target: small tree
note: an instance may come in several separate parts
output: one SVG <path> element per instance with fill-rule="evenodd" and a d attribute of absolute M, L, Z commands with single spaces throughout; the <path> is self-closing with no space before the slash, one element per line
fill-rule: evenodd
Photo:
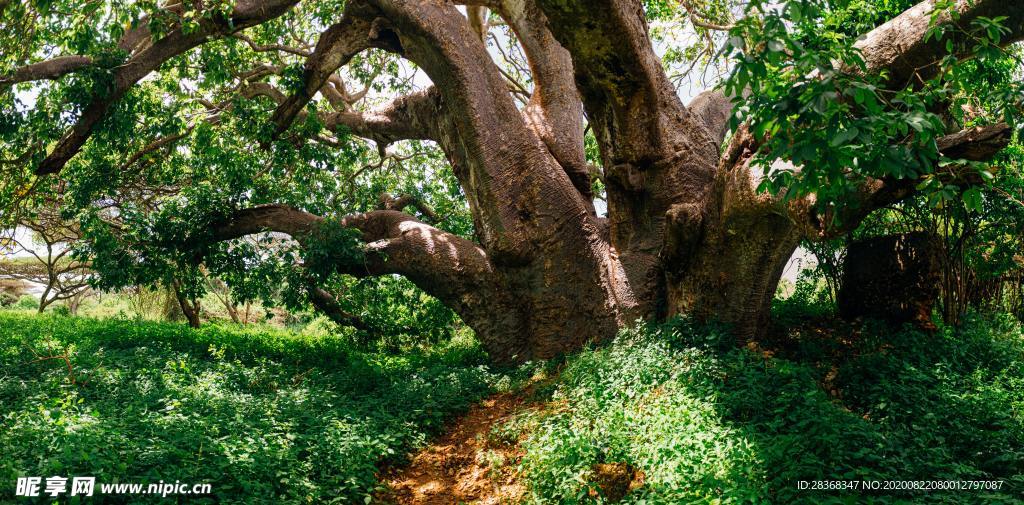
<path fill-rule="evenodd" d="M 59 301 L 69 301 L 68 306 L 74 314 L 82 299 L 88 293 L 91 274 L 88 264 L 73 257 L 71 245 L 81 238 L 77 226 L 61 218 L 58 211 L 54 207 L 44 209 L 32 216 L 26 216 L 18 221 L 19 226 L 29 231 L 30 239 L 26 241 L 15 236 L 5 241 L 7 249 L 15 254 L 25 253 L 35 260 L 28 264 L 17 264 L 13 262 L 0 262 L 0 275 L 45 286 L 39 300 L 39 313 L 43 312 L 49 305 Z"/>
<path fill-rule="evenodd" d="M 213 294 L 216 298 L 223 306 L 226 312 L 232 321 L 237 324 L 248 324 L 250 320 L 252 305 L 252 301 L 240 301 L 236 295 L 232 292 L 230 286 L 221 279 L 212 275 L 204 268 L 201 270 L 205 283 L 207 291 Z"/>

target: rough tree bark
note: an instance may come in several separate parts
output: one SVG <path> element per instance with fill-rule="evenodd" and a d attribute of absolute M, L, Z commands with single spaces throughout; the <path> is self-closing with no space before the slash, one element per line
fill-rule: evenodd
<path fill-rule="evenodd" d="M 708 92 L 683 105 L 654 51 L 640 0 L 467 0 L 469 19 L 453 3 L 436 0 L 349 0 L 339 22 L 326 30 L 306 63 L 303 88 L 291 96 L 265 92 L 281 104 L 271 118 L 281 135 L 317 93 L 327 93 L 332 75 L 356 54 L 370 47 L 391 51 L 418 64 L 432 78 L 433 88 L 400 98 L 376 112 L 345 110 L 325 118 L 329 128 L 341 127 L 383 144 L 405 139 L 433 139 L 444 151 L 467 197 L 476 228 L 475 242 L 438 230 L 395 208 L 346 217 L 341 224 L 359 230 L 367 244 L 366 264 L 335 266 L 355 276 L 401 273 L 455 310 L 475 331 L 495 361 L 513 361 L 548 357 L 575 349 L 587 341 L 605 339 L 638 318 L 655 319 L 684 314 L 730 322 L 741 336 L 752 337 L 764 326 L 770 302 L 786 262 L 802 239 L 824 238 L 838 231 L 824 227 L 809 199 L 784 202 L 756 191 L 759 171 L 749 165 L 758 142 L 742 127 L 722 149 L 731 103 L 718 92 Z M 889 71 L 891 86 L 901 86 L 943 53 L 944 47 L 924 40 L 933 0 L 927 0 L 868 34 L 858 44 L 873 72 Z M 527 105 L 520 111 L 482 41 L 488 30 L 484 7 L 501 16 L 516 35 L 529 62 L 534 87 Z M 322 218 L 280 204 L 240 210 L 222 222 L 215 232 L 224 240 L 266 231 L 285 232 L 301 242 L 316 233 Z M 1001 125 L 944 138 L 941 147 L 984 160 L 1007 142 L 1009 127 Z M 595 216 L 583 146 L 583 112 L 599 143 L 608 200 L 608 218 Z M 904 198 L 913 191 L 913 181 L 878 180 L 865 183 L 857 210 L 843 220 L 851 227 L 871 211 Z M 1024 9 L 1012 9 L 1002 0 L 956 2 L 961 20 L 1004 13 L 1011 31 L 1004 44 L 1024 36 Z M 102 112 L 107 105 L 86 108 L 81 122 L 41 165 L 40 172 L 56 172 L 87 138 L 94 110 Z M 275 1 L 265 13 L 251 0 L 245 8 L 267 19 L 291 2 Z M 127 67 L 118 83 L 133 84 L 146 66 Z M 180 36 L 168 43 L 178 52 L 202 42 Z M 225 31 L 212 25 L 207 37 Z"/>

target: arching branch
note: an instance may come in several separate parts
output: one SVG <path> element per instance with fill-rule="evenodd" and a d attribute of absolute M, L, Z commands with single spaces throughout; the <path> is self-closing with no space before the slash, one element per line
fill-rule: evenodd
<path fill-rule="evenodd" d="M 340 272 L 360 277 L 401 274 L 454 310 L 485 339 L 484 345 L 495 352 L 496 359 L 507 360 L 523 351 L 524 342 L 514 340 L 517 336 L 508 332 L 506 327 L 513 327 L 521 316 L 516 309 L 516 302 L 493 269 L 484 250 L 470 241 L 430 226 L 404 213 L 392 210 L 379 210 L 348 216 L 340 220 L 341 226 L 359 230 L 365 243 L 365 261 L 357 264 L 331 265 Z M 228 240 L 256 233 L 275 232 L 288 234 L 301 243 L 310 240 L 324 221 L 321 217 L 287 205 L 264 205 L 237 211 L 212 229 L 215 240 Z M 488 340 L 492 338 L 508 338 L 508 341 Z M 502 314 L 494 313 L 500 306 Z M 317 302 L 328 302 L 321 298 Z"/>
<path fill-rule="evenodd" d="M 431 293 L 443 292 L 449 288 L 443 286 L 463 277 L 481 283 L 492 271 L 485 252 L 470 241 L 427 225 L 411 216 L 395 210 L 378 210 L 349 216 L 339 220 L 342 227 L 358 229 L 367 245 L 366 262 L 352 265 L 336 265 L 339 271 L 360 277 L 389 274 L 399 274 L 424 281 L 422 288 Z M 325 220 L 321 217 L 287 205 L 269 204 L 236 211 L 213 229 L 214 239 L 222 241 L 265 232 L 284 233 L 303 243 L 309 240 Z"/>
<path fill-rule="evenodd" d="M 537 136 L 529 127 L 507 90 L 507 85 L 477 34 L 455 5 L 422 0 L 366 0 L 367 8 L 365 15 L 380 23 L 380 33 L 392 33 L 402 56 L 415 63 L 429 75 L 449 112 L 438 121 L 439 143 L 451 162 L 469 203 L 480 239 L 495 261 L 524 262 L 533 260 L 544 226 L 554 226 L 543 232 L 544 237 L 553 230 L 568 227 L 568 221 L 587 218 L 586 206 L 568 178 Z"/>
<path fill-rule="evenodd" d="M 186 31 L 179 27 L 172 30 L 165 36 L 140 50 L 114 72 L 110 89 L 94 95 L 91 102 L 85 107 L 77 121 L 36 169 L 36 175 L 45 175 L 59 172 L 80 150 L 111 107 L 134 85 L 165 62 L 213 38 L 233 33 L 280 16 L 299 0 L 239 0 L 228 19 L 216 18 L 203 18 L 196 29 Z"/>
<path fill-rule="evenodd" d="M 372 23 L 361 17 L 356 16 L 353 12 L 353 6 L 359 2 L 350 2 L 346 8 L 341 21 L 331 26 L 322 33 L 314 50 L 305 63 L 302 88 L 282 102 L 272 115 L 271 120 L 276 126 L 276 133 L 279 134 L 288 128 L 293 120 L 318 91 L 326 85 L 332 74 L 349 62 L 351 58 L 370 47 L 375 38 Z"/>

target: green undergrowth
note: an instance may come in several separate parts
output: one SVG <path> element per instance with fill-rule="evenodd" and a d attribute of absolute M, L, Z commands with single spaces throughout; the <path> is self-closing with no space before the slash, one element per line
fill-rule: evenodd
<path fill-rule="evenodd" d="M 549 391 L 547 407 L 538 413 L 528 412 L 493 430 L 499 440 L 520 440 L 524 455 L 520 467 L 534 503 L 605 502 L 609 495 L 628 491 L 623 503 L 1020 503 L 1024 492 L 1024 340 L 1019 325 L 1007 318 L 972 318 L 961 329 L 942 328 L 934 334 L 911 330 L 893 331 L 869 324 L 841 334 L 793 334 L 788 349 L 774 353 L 738 347 L 724 330 L 677 321 L 661 326 L 642 326 L 624 331 L 609 346 L 585 351 L 569 359 L 557 383 Z M 840 480 L 853 481 L 1003 480 L 999 491 L 821 491 L 800 489 L 800 481 Z M 625 468 L 626 478 L 617 485 L 598 476 L 599 467 Z"/>
<path fill-rule="evenodd" d="M 364 503 L 379 486 L 377 474 L 382 465 L 400 462 L 407 452 L 441 429 L 447 420 L 487 394 L 510 386 L 513 378 L 486 367 L 486 357 L 472 338 L 463 336 L 429 350 L 395 356 L 351 351 L 339 337 L 298 335 L 282 331 L 210 327 L 194 330 L 175 324 L 44 316 L 40 317 L 0 312 L 0 504 L 11 500 L 17 476 L 95 476 L 97 482 L 153 482 L 211 483 L 213 496 L 188 503 Z M 67 352 L 72 372 L 62 358 L 38 360 Z M 145 502 L 145 496 L 135 495 L 124 502 Z M 104 503 L 120 503 L 108 495 Z"/>

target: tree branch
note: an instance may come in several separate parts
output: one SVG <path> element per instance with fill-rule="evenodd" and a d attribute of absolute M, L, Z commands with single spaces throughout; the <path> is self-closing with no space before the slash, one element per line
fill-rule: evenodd
<path fill-rule="evenodd" d="M 4 86 L 24 82 L 40 80 L 54 80 L 93 64 L 93 60 L 90 56 L 72 55 L 63 56 L 23 66 L 17 69 L 9 75 L 0 77 L 0 86 Z"/>
<path fill-rule="evenodd" d="M 946 34 L 943 38 L 934 36 L 927 38 L 928 34 L 933 25 L 932 18 L 936 0 L 925 0 L 871 31 L 853 46 L 862 52 L 869 74 L 887 71 L 889 85 L 895 89 L 900 89 L 913 81 L 916 76 L 926 80 L 933 76 L 938 69 L 936 64 L 947 54 L 946 43 L 951 36 L 954 46 L 954 52 L 959 56 L 969 56 L 975 44 L 967 32 L 973 30 L 971 23 L 981 17 L 993 18 L 1007 16 L 1003 23 L 1010 30 L 1009 34 L 1001 38 L 1000 45 L 1007 45 L 1024 38 L 1024 8 L 1006 0 L 956 0 L 953 10 L 957 18 L 955 22 L 948 11 L 939 15 L 936 22 L 940 24 L 953 23 L 958 29 Z"/>
<path fill-rule="evenodd" d="M 371 329 L 361 318 L 345 310 L 334 296 L 322 288 L 311 283 L 307 288 L 307 294 L 310 302 L 314 307 L 325 315 L 334 322 L 342 326 L 349 326 L 361 331 L 370 331 Z"/>
<path fill-rule="evenodd" d="M 528 122 L 561 166 L 583 198 L 589 203 L 593 199 L 590 176 L 585 157 L 584 148 L 583 107 L 574 80 L 572 59 L 568 51 L 562 47 L 548 28 L 547 19 L 535 0 L 515 1 L 504 0 L 496 2 L 496 10 L 514 32 L 524 51 L 530 67 L 530 74 L 534 83 L 534 90 L 523 112 Z"/>
<path fill-rule="evenodd" d="M 470 241 L 430 226 L 406 214 L 393 210 L 378 210 L 348 216 L 339 221 L 342 226 L 359 230 L 366 245 L 365 263 L 346 265 L 331 265 L 340 272 L 360 277 L 399 274 L 406 276 L 425 291 L 448 304 L 465 317 L 464 311 L 480 309 L 481 297 L 501 291 L 486 254 L 482 249 Z M 251 234 L 273 231 L 290 235 L 301 243 L 308 241 L 322 222 L 323 218 L 286 205 L 265 205 L 237 211 L 212 230 L 216 240 L 229 240 Z"/>
<path fill-rule="evenodd" d="M 333 25 L 323 32 L 314 50 L 305 63 L 302 88 L 282 102 L 272 115 L 271 120 L 276 126 L 275 134 L 279 134 L 286 130 L 298 114 L 320 89 L 324 87 L 334 72 L 349 62 L 354 56 L 370 47 L 375 33 L 372 24 L 364 19 L 356 16 L 352 12 L 354 2 L 347 5 L 341 21 Z"/>
<path fill-rule="evenodd" d="M 1009 125 L 1005 123 L 968 128 L 952 134 L 944 136 L 935 141 L 941 154 L 949 158 L 958 159 L 964 159 L 972 161 L 984 161 L 989 159 L 1009 144 L 1013 131 Z"/>
<path fill-rule="evenodd" d="M 731 100 L 720 91 L 716 89 L 702 92 L 693 99 L 688 106 L 692 114 L 700 120 L 711 138 L 719 144 L 721 144 L 728 132 L 728 125 L 733 109 Z"/>
<path fill-rule="evenodd" d="M 915 179 L 886 179 L 869 179 L 863 183 L 858 199 L 844 208 L 838 220 L 839 225 L 834 227 L 831 219 L 819 220 L 812 216 L 817 233 L 811 234 L 826 238 L 840 236 L 853 230 L 873 211 L 890 206 L 903 200 L 914 194 L 919 180 Z M 1009 125 L 1002 123 L 998 124 L 969 128 L 940 138 L 936 141 L 942 155 L 950 158 L 974 161 L 986 161 L 1009 144 L 1013 132 Z M 959 170 L 945 176 L 949 183 L 981 182 L 970 180 L 974 174 Z"/>
<path fill-rule="evenodd" d="M 110 89 L 94 95 L 91 102 L 86 106 L 75 124 L 36 169 L 36 175 L 42 175 L 56 173 L 63 169 L 67 162 L 78 153 L 107 112 L 125 93 L 141 79 L 170 59 L 187 51 L 213 38 L 233 33 L 282 15 L 299 0 L 239 0 L 229 19 L 202 18 L 198 28 L 185 33 L 182 28 L 175 28 L 164 37 L 138 52 L 116 69 Z"/>
<path fill-rule="evenodd" d="M 321 114 L 321 119 L 328 130 L 335 131 L 346 129 L 358 136 L 373 140 L 383 146 L 399 140 L 417 139 L 428 140 L 439 140 L 438 121 L 446 112 L 441 102 L 441 95 L 433 86 L 425 90 L 399 97 L 375 110 L 366 111 L 344 110 L 331 113 Z M 280 105 L 295 97 L 288 97 L 280 90 L 267 82 L 249 82 L 240 88 L 241 95 L 246 98 L 267 97 Z M 306 112 L 301 110 L 296 115 L 301 118 Z"/>
<path fill-rule="evenodd" d="M 341 128 L 346 128 L 359 136 L 371 139 L 382 145 L 386 145 L 399 140 L 414 139 L 440 140 L 437 128 L 438 118 L 447 113 L 442 104 L 440 92 L 432 87 L 425 90 L 397 98 L 378 109 L 366 112 L 350 111 L 341 111 L 329 114 L 324 118 L 326 127 L 335 131 Z"/>
<path fill-rule="evenodd" d="M 279 44 L 260 45 L 256 43 L 249 37 L 241 33 L 237 33 L 232 36 L 244 42 L 255 52 L 282 52 L 304 57 L 308 57 L 312 55 L 312 52 L 300 48 Z"/>
<path fill-rule="evenodd" d="M 404 194 L 394 197 L 387 193 L 383 193 L 380 197 L 380 210 L 390 210 L 403 211 L 406 207 L 411 206 L 415 207 L 425 218 L 432 222 L 436 222 L 439 218 L 433 208 L 416 196 L 409 194 Z"/>

